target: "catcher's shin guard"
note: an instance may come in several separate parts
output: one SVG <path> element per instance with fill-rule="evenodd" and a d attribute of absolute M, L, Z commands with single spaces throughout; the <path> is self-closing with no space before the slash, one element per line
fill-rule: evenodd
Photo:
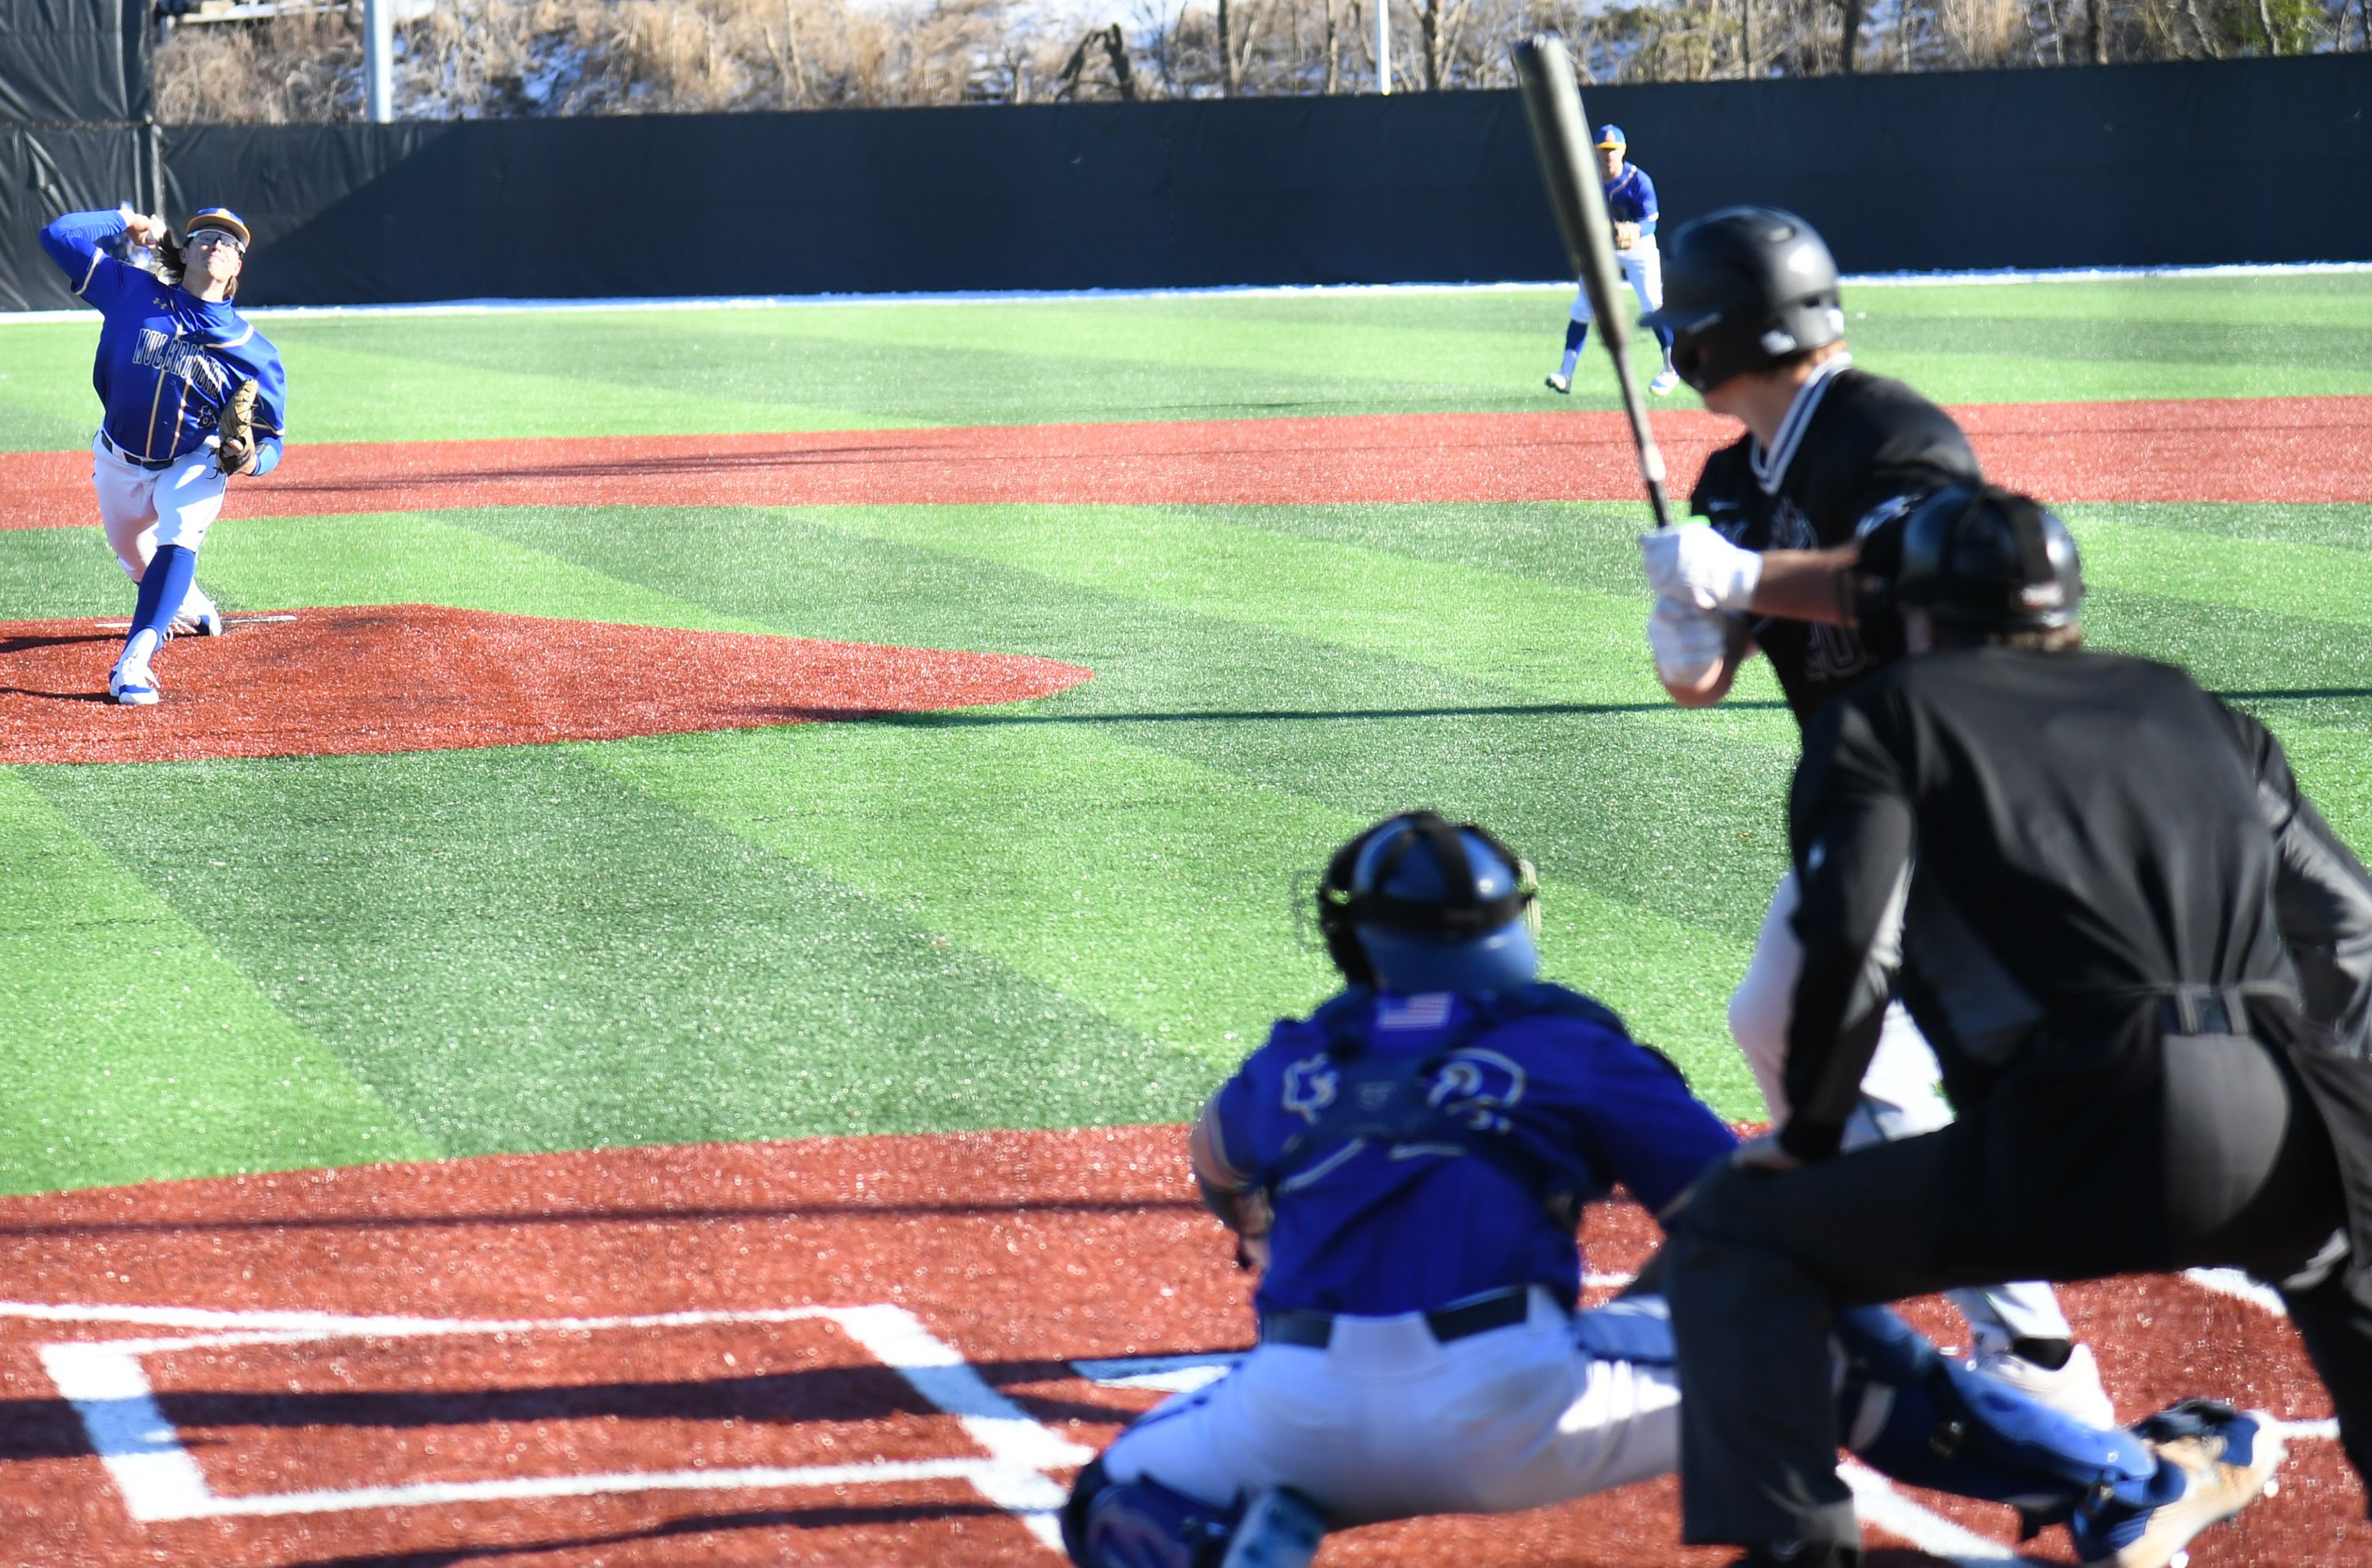
<path fill-rule="evenodd" d="M 1292 1489 L 1277 1488 L 1256 1494 L 1247 1506 L 1219 1568 L 1308 1568 L 1325 1533 L 1325 1520 L 1313 1504 Z"/>
<path fill-rule="evenodd" d="M 1875 1469 L 1910 1484 L 2018 1507 L 2032 1526 L 2066 1518 L 2087 1499 L 2116 1497 L 2145 1504 L 2164 1500 L 2150 1495 L 2162 1480 L 2158 1461 L 2147 1444 L 2129 1431 L 2087 1426 L 2017 1390 L 1947 1357 L 1892 1312 L 1871 1307 L 1839 1312 L 1834 1333 L 1845 1365 L 1839 1388 L 1839 1422 L 1850 1447 Z"/>
<path fill-rule="evenodd" d="M 1149 1480 L 1115 1483 L 1098 1458 L 1083 1469 L 1060 1516 L 1064 1548 L 1076 1568 L 1219 1568 L 1243 1509 L 1239 1505 L 1218 1509 Z"/>

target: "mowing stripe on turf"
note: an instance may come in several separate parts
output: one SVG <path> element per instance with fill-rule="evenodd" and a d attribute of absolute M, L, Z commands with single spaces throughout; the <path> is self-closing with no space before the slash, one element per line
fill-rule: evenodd
<path fill-rule="evenodd" d="M 2100 522 L 2225 537 L 2229 539 L 2285 545 L 2306 544 L 2372 552 L 2372 505 L 2311 505 L 2272 503 L 2087 504 L 2060 509 L 2081 542 L 2091 525 Z"/>
<path fill-rule="evenodd" d="M 834 530 L 806 513 L 726 509 L 669 513 L 667 530 L 649 540 L 606 524 L 607 514 L 522 509 L 463 514 L 471 528 L 745 621 L 807 635 L 1038 654 L 1091 667 L 1097 679 L 1049 703 L 945 720 L 949 725 L 1098 729 L 1366 818 L 1426 801 L 1500 826 L 1551 873 L 1691 925 L 1750 937 L 1779 867 L 1777 815 L 1796 743 L 1759 668 L 1732 703 L 1713 713 L 1678 713 L 1657 695 L 1608 709 L 1547 701 L 1421 664 L 1059 581 L 1023 567 Z"/>
<path fill-rule="evenodd" d="M 691 377 L 657 398 L 645 377 L 669 371 L 669 355 L 644 355 L 642 365 L 617 355 L 592 366 L 575 343 L 551 341 L 561 334 L 556 318 L 548 332 L 524 334 L 529 341 L 452 359 L 421 354 L 410 335 L 381 322 L 349 323 L 332 342 L 307 341 L 303 349 L 302 414 L 310 441 L 387 439 L 385 412 L 391 401 L 415 408 L 406 426 L 409 440 L 482 439 L 496 428 L 515 436 L 575 436 L 590 428 L 619 436 L 694 429 L 706 433 L 862 429 L 901 421 L 854 408 L 738 395 L 730 387 Z"/>
<path fill-rule="evenodd" d="M 1221 1069 L 1259 1041 L 1270 1018 L 1308 1008 L 1333 987 L 1332 970 L 1293 925 L 1297 874 L 1316 872 L 1331 850 L 1371 819 L 1092 732 L 1029 728 L 841 725 L 583 748 L 597 764 L 691 812 L 905 909 L 919 923 Z M 1701 1045 L 1721 1033 L 1720 1006 L 1744 964 L 1744 945 L 1557 879 L 1549 881 L 1543 946 L 1549 973 L 1588 985 L 1654 1037 Z M 917 791 L 924 780 L 957 781 L 959 787 Z"/>
<path fill-rule="evenodd" d="M 1223 520 L 1214 513 L 1155 507 L 831 508 L 803 514 L 831 528 L 1029 570 L 1066 583 L 1455 671 L 1503 689 L 1564 703 L 1649 704 L 1663 701 L 1644 650 L 1645 597 L 1604 594 L 1361 547 L 1306 540 Z"/>
<path fill-rule="evenodd" d="M 2274 542 L 2157 528 L 2092 517 L 2083 519 L 2078 536 L 2087 580 L 2110 589 L 2127 588 L 2216 607 L 2299 616 L 2348 626 L 2372 625 L 2372 556 L 2362 550 L 2311 543 Z"/>
<path fill-rule="evenodd" d="M 329 1051 L 275 1006 L 206 935 L 83 834 L 29 784 L 27 770 L 0 770 L 0 1075 L 10 1086 L 0 1101 L 0 1191 L 37 1191 L 65 1186 L 435 1156 L 440 1148 L 385 1105 Z M 130 830 L 144 831 L 159 800 L 131 802 Z M 219 844 L 192 846 L 195 856 L 234 853 Z M 166 867 L 164 877 L 189 877 L 195 866 Z"/>
<path fill-rule="evenodd" d="M 918 923 L 897 900 L 874 898 L 765 851 L 623 783 L 567 746 L 406 755 L 20 770 L 25 780 L 242 970 L 269 999 L 451 1153 L 514 1152 L 876 1131 L 1175 1121 L 1190 1112 L 1207 1069 Z"/>
<path fill-rule="evenodd" d="M 208 542 L 204 581 L 222 601 L 238 608 L 415 602 L 523 614 L 715 631 L 763 632 L 779 628 L 717 615 L 701 605 L 657 593 L 541 552 L 505 543 L 441 515 L 395 513 L 326 519 L 251 519 L 221 530 Z M 604 520 L 618 527 L 635 515 Z"/>

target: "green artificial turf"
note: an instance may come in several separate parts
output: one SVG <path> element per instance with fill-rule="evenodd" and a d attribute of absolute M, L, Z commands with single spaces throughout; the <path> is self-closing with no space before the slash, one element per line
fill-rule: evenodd
<path fill-rule="evenodd" d="M 1081 421 L 1247 418 L 1417 411 L 1614 407 L 1612 382 L 1595 346 L 1570 400 L 1541 388 L 1560 354 L 1569 296 L 1556 288 L 1453 293 L 1355 293 L 452 315 L 375 314 L 266 319 L 289 364 L 294 439 L 336 441 L 762 431 Z M 2372 393 L 2372 273 L 2257 278 L 2169 278 L 1971 285 L 1863 285 L 1846 292 L 1852 341 L 1863 364 L 1906 377 L 1945 402 Z M 0 323 L 0 449 L 75 449 L 89 440 L 92 320 Z"/>
<path fill-rule="evenodd" d="M 1322 996 L 1329 970 L 1293 917 L 1297 878 L 1375 816 L 1422 803 L 1491 824 L 1541 865 L 1548 973 L 1606 996 L 1733 1116 L 1760 1109 L 1721 1016 L 1784 857 L 1778 824 L 1796 734 L 1761 670 L 1715 712 L 1672 710 L 1647 669 L 1631 505 L 1495 505 L 519 508 L 225 521 L 206 545 L 202 577 L 232 610 L 413 600 L 516 613 L 1043 655 L 1097 672 L 1060 696 L 994 709 L 632 741 L 407 756 L 0 769 L 0 1191 L 368 1159 L 634 1143 L 1180 1119 L 1276 1016 Z M 305 436 L 341 439 L 1552 406 L 1530 390 L 1556 347 L 1563 301 L 1539 292 L 285 321 Z M 2074 506 L 2096 593 L 2087 617 L 2097 642 L 2180 660 L 2273 724 L 2341 830 L 2372 845 L 2372 669 L 2359 651 L 2372 610 L 2372 506 Z M 2372 391 L 2372 278 L 1864 289 L 1863 357 L 1953 399 Z M 0 326 L 0 446 L 69 447 L 86 439 L 87 326 Z M 87 531 L 0 529 L 0 619 L 122 614 L 122 575 Z"/>

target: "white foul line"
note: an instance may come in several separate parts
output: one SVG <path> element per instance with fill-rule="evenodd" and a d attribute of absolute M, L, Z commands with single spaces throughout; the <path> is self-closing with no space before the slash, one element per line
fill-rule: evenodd
<path fill-rule="evenodd" d="M 1856 1511 L 1863 1521 L 1905 1541 L 1921 1551 L 1964 1568 L 2025 1562 L 2013 1548 L 1966 1528 L 1918 1504 L 1897 1491 L 1885 1478 L 1859 1464 L 1849 1461 L 1840 1466 L 1840 1474 L 1854 1493 Z"/>
<path fill-rule="evenodd" d="M 2287 1318 L 2285 1306 L 2278 1292 L 2260 1283 L 2240 1270 L 2229 1268 L 2193 1268 L 2183 1272 L 2183 1278 L 2203 1289 L 2252 1305 L 2277 1318 Z"/>
<path fill-rule="evenodd" d="M 947 1479 L 963 1480 L 1057 1552 L 1063 1489 L 1045 1471 L 1083 1464 L 1091 1455 L 1029 1416 L 903 1307 L 887 1305 L 535 1319 L 442 1319 L 406 1317 L 0 1302 L 0 1317 L 47 1322 L 105 1322 L 211 1330 L 175 1337 L 46 1344 L 38 1351 L 45 1371 L 75 1409 L 134 1521 L 275 1516 L 667 1490 L 833 1487 Z M 903 1380 L 929 1405 L 953 1416 L 987 1458 L 549 1476 L 224 1496 L 215 1493 L 158 1404 L 139 1357 L 166 1351 L 354 1338 L 413 1338 L 799 1321 L 830 1321 Z"/>

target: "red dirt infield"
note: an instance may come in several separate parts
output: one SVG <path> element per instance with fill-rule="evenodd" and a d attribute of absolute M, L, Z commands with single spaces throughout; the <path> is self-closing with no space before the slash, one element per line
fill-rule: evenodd
<path fill-rule="evenodd" d="M 1619 412 L 1564 411 L 1525 413 L 1381 415 L 1262 420 L 946 428 L 835 433 L 298 445 L 274 475 L 238 484 L 236 516 L 299 516 L 507 505 L 787 505 L 982 503 L 1240 504 L 1629 500 L 1641 494 L 1626 424 Z M 1971 405 L 1955 410 L 1994 480 L 2057 502 L 2372 502 L 2372 397 Z M 87 453 L 0 453 L 0 528 L 67 527 L 93 521 Z M 1698 409 L 1663 409 L 1653 417 L 1681 496 L 1710 451 L 1736 437 L 1738 424 Z"/>
<path fill-rule="evenodd" d="M 0 1559 L 12 1564 L 418 1567 L 486 1562 L 564 1565 L 821 1563 L 869 1568 L 1060 1563 L 1026 1518 L 1156 1393 L 1099 1384 L 1075 1361 L 1227 1351 L 1249 1341 L 1249 1282 L 1192 1197 L 1176 1127 L 608 1151 L 296 1173 L 0 1200 Z M 2129 1418 L 2182 1393 L 2210 1392 L 2303 1420 L 2328 1413 L 2290 1330 L 2262 1309 L 2178 1279 L 2072 1287 L 2065 1297 Z M 1329 1540 L 1320 1566 L 1708 1568 L 1725 1554 L 1677 1547 L 1669 1481 L 1525 1516 L 1439 1519 L 1347 1532 Z M 2275 1495 L 2196 1542 L 2193 1564 L 2327 1568 L 2372 1560 L 2360 1496 L 2330 1440 L 2300 1438 Z M 1596 1207 L 1584 1232 L 1595 1271 L 1634 1269 L 1653 1227 L 1628 1203 Z M 1999 1543 L 2013 1533 L 2007 1510 L 1915 1500 Z M 1892 1549 L 1873 1559 L 1900 1568 L 1927 1559 Z M 2037 1556 L 2064 1562 L 2064 1537 L 2052 1531 Z M 1913 1314 L 1946 1335 L 1950 1320 L 1926 1305 Z"/>
<path fill-rule="evenodd" d="M 1091 670 L 1045 658 L 542 619 L 414 604 L 234 615 L 226 636 L 174 639 L 155 659 L 163 702 L 150 708 L 119 708 L 107 701 L 107 680 L 124 633 L 86 621 L 0 623 L 0 765 L 395 752 L 630 738 L 1000 703 L 1054 693 L 1091 678 Z"/>

